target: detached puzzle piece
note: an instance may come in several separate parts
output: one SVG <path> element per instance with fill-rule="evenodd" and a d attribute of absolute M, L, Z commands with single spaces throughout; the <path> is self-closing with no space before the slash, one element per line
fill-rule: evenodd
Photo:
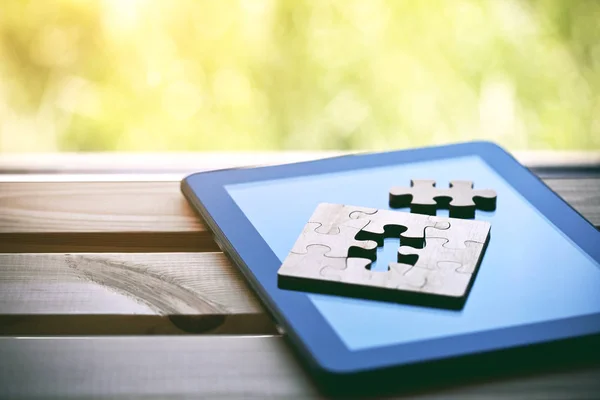
<path fill-rule="evenodd" d="M 494 190 L 474 190 L 472 181 L 456 180 L 450 181 L 450 188 L 437 188 L 435 180 L 411 180 L 411 187 L 391 187 L 389 194 L 389 203 L 390 207 L 395 208 L 410 207 L 411 212 L 420 214 L 435 215 L 437 209 L 449 209 L 450 217 L 459 218 L 474 218 L 476 209 L 491 211 L 495 210 L 496 206 L 497 195 Z"/>
<path fill-rule="evenodd" d="M 279 287 L 285 288 L 428 305 L 450 308 L 459 308 L 463 306 L 475 271 L 481 259 L 490 232 L 490 224 L 483 221 L 462 220 L 334 204 L 323 203 L 319 205 L 278 272 Z M 387 272 L 371 271 L 370 264 L 376 257 L 377 244 L 382 245 L 384 237 L 399 235 L 402 246 L 398 253 L 398 262 L 389 263 Z M 420 249 L 405 246 L 417 242 L 426 247 Z M 373 240 L 361 240 L 364 236 Z"/>

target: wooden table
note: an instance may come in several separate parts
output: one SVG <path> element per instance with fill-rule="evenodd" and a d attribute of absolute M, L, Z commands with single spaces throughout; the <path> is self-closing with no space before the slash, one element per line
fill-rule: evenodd
<path fill-rule="evenodd" d="M 189 172 L 250 164 L 270 164 L 332 155 L 299 153 L 245 154 L 4 156 L 0 158 L 0 362 L 0 398 L 130 397 L 227 398 L 311 398 L 321 396 L 300 366 L 261 305 L 238 272 L 219 251 L 205 225 L 197 218 L 179 192 L 179 180 Z M 600 396 L 600 364 L 524 376 L 499 378 L 478 383 L 410 394 L 419 398 L 590 398 Z M 592 153 L 559 155 L 546 153 L 519 155 L 558 193 L 596 226 L 600 225 L 600 155 Z"/>

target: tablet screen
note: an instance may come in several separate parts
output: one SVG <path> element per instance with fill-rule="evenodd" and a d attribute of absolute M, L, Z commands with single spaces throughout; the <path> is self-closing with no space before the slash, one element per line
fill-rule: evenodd
<path fill-rule="evenodd" d="M 325 202 L 388 209 L 388 191 L 391 186 L 408 186 L 411 179 L 436 179 L 438 187 L 444 187 L 451 180 L 473 180 L 476 188 L 496 190 L 499 195 L 495 212 L 477 211 L 476 219 L 491 221 L 491 239 L 464 308 L 458 311 L 316 294 L 306 294 L 349 350 L 360 350 L 483 331 L 585 315 L 600 312 L 600 266 L 551 223 L 478 156 L 465 157 L 283 179 L 228 185 L 226 190 L 280 260 L 284 260 L 318 203 Z M 377 254 L 378 264 L 373 268 L 383 270 L 388 263 L 395 260 L 399 242 L 388 238 Z M 438 211 L 438 216 L 448 216 L 447 211 Z"/>

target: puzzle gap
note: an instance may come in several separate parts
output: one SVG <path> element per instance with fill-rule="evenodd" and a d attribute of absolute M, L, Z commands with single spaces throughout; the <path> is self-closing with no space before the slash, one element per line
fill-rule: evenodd
<path fill-rule="evenodd" d="M 376 242 L 378 247 L 384 246 L 384 240 L 389 239 L 399 240 L 400 236 L 408 229 L 404 226 L 392 225 L 385 225 L 383 234 L 378 234 L 362 230 L 358 232 L 354 239 L 358 240 L 367 241 L 372 241 Z M 374 261 L 375 259 L 377 249 L 371 250 L 367 250 L 355 248 L 350 248 L 349 250 L 348 257 L 363 258 L 368 258 Z M 400 244 L 422 249 L 425 243 L 423 238 L 404 238 Z"/>
<path fill-rule="evenodd" d="M 398 253 L 398 249 L 400 245 L 400 239 L 398 238 L 389 237 L 384 239 L 383 245 L 377 248 L 376 260 L 372 262 L 369 269 L 374 272 L 384 272 L 388 271 L 389 267 L 388 266 L 390 262 L 397 262 Z"/>
<path fill-rule="evenodd" d="M 451 215 L 448 214 L 450 214 L 448 209 L 441 209 L 436 211 L 436 216 L 440 217 L 444 217 L 447 218 Z"/>

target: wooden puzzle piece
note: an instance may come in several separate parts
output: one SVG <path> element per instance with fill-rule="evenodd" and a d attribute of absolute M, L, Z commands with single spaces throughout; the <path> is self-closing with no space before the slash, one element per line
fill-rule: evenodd
<path fill-rule="evenodd" d="M 497 195 L 494 190 L 477 190 L 473 189 L 473 181 L 457 180 L 450 181 L 449 188 L 437 188 L 435 180 L 411 180 L 411 187 L 391 187 L 389 194 L 389 203 L 390 207 L 395 208 L 410 207 L 411 212 L 420 214 L 435 215 L 437 209 L 449 209 L 450 216 L 456 218 L 474 218 L 476 209 L 491 211 L 495 210 L 496 206 Z"/>
<path fill-rule="evenodd" d="M 333 226 L 328 229 L 334 233 L 326 234 L 320 233 L 316 230 L 323 225 L 317 222 L 308 222 L 305 226 L 299 238 L 290 252 L 297 254 L 304 254 L 308 253 L 308 247 L 314 245 L 321 245 L 326 246 L 330 249 L 327 253 L 327 257 L 346 257 L 354 255 L 358 256 L 363 255 L 374 258 L 377 246 L 377 242 L 370 240 L 360 240 L 354 239 L 360 230 L 344 225 L 338 227 Z"/>
<path fill-rule="evenodd" d="M 331 250 L 328 246 L 320 245 L 311 245 L 307 247 L 307 252 L 302 254 L 294 253 L 289 253 L 282 266 L 279 271 L 279 274 L 284 274 L 291 278 L 314 279 L 321 279 L 321 270 L 327 267 L 339 271 L 346 268 L 346 257 L 333 258 L 324 256 Z"/>
<path fill-rule="evenodd" d="M 465 243 L 470 242 L 485 243 L 488 239 L 491 227 L 490 223 L 486 221 L 474 220 L 464 220 L 453 218 L 448 219 L 450 225 L 450 229 L 443 230 L 441 229 L 434 229 L 430 227 L 425 227 L 425 239 L 426 241 L 432 238 L 444 238 L 447 242 L 446 247 L 451 248 L 465 248 Z M 433 218 L 440 218 L 438 217 L 430 217 Z"/>
<path fill-rule="evenodd" d="M 336 234 L 341 226 L 351 227 L 360 230 L 365 227 L 368 221 L 363 219 L 361 220 L 351 218 L 350 215 L 354 212 L 360 212 L 366 214 L 373 214 L 377 212 L 377 209 L 339 204 L 325 203 L 320 203 L 315 210 L 309 221 L 310 222 L 320 223 L 322 225 L 316 230 L 318 233 L 331 234 Z"/>
<path fill-rule="evenodd" d="M 340 282 L 360 282 L 372 279 L 373 272 L 370 271 L 368 267 L 372 262 L 371 260 L 363 258 L 347 258 L 343 268 L 339 268 L 334 265 L 326 265 L 320 269 L 320 277 Z"/>

